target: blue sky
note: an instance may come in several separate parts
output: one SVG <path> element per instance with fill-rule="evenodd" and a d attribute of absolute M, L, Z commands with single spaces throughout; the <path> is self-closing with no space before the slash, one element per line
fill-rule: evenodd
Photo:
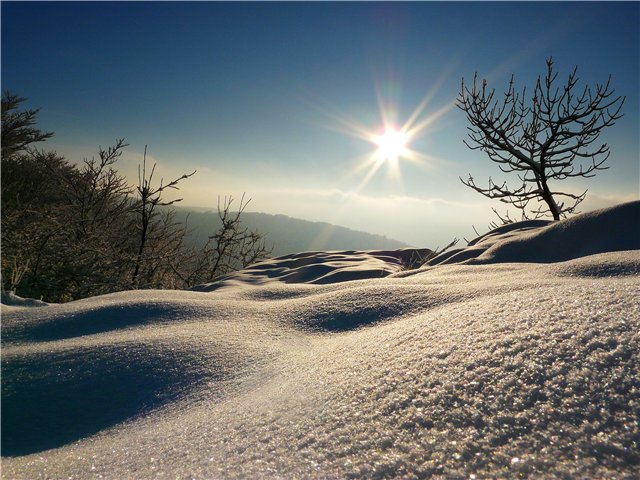
<path fill-rule="evenodd" d="M 503 207 L 464 187 L 457 178 L 471 173 L 484 183 L 489 175 L 506 179 L 482 153 L 469 151 L 462 143 L 466 127 L 464 113 L 452 107 L 463 76 L 470 79 L 476 71 L 500 92 L 514 73 L 517 86 L 530 85 L 545 68 L 544 60 L 552 54 L 562 81 L 577 64 L 582 85 L 605 81 L 610 73 L 617 93 L 626 96 L 625 117 L 600 138 L 611 145 L 610 169 L 589 180 L 567 182 L 567 190 L 591 189 L 583 211 L 639 197 L 639 141 L 640 3 L 468 3 L 464 2 L 372 3 L 46 2 L 2 2 L 2 88 L 29 98 L 28 106 L 41 107 L 40 126 L 57 134 L 47 145 L 77 162 L 94 154 L 98 145 L 106 146 L 123 136 L 130 143 L 120 169 L 133 179 L 145 144 L 166 179 L 197 168 L 198 174 L 182 184 L 183 205 L 215 206 L 218 195 L 246 193 L 253 198 L 250 209 L 336 223 L 429 247 L 443 244 L 454 236 L 473 236 L 472 224 L 482 232 L 492 217 L 491 206 Z M 400 159 L 397 173 L 384 165 L 373 175 L 361 164 L 377 147 L 352 133 L 355 126 L 373 133 L 382 129 L 380 100 L 401 126 L 423 101 L 419 120 L 431 120 L 409 146 L 421 156 L 419 163 Z"/>

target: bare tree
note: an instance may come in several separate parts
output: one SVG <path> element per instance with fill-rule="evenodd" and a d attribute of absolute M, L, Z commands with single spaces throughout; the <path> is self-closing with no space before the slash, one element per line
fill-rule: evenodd
<path fill-rule="evenodd" d="M 201 249 L 188 242 L 187 220 L 178 221 L 179 216 L 171 206 L 181 200 L 163 200 L 167 189 L 177 189 L 180 181 L 196 173 L 185 174 L 166 184 L 162 180 L 154 186 L 155 163 L 149 172 L 146 168 L 146 145 L 137 186 L 130 186 L 124 177 L 118 173 L 116 164 L 126 146 L 124 139 L 105 149 L 100 148 L 97 156 L 76 165 L 54 152 L 35 149 L 33 144 L 53 135 L 36 129 L 37 111 L 20 109 L 24 99 L 6 92 L 2 98 L 1 224 L 0 290 L 8 289 L 20 295 L 60 302 L 132 288 L 186 288 L 247 265 L 268 254 L 262 234 L 242 227 L 240 217 L 249 202 L 242 198 L 238 212 L 231 212 L 233 198 L 225 198 L 218 211 L 222 224 Z"/>
<path fill-rule="evenodd" d="M 208 237 L 204 246 L 197 248 L 190 247 L 181 249 L 171 260 L 171 269 L 174 275 L 174 285 L 178 288 L 188 288 L 198 284 L 209 282 L 221 276 L 242 268 L 268 257 L 272 253 L 272 248 L 267 248 L 265 239 L 266 235 L 256 230 L 250 230 L 242 225 L 242 216 L 251 199 L 245 200 L 244 193 L 237 211 L 231 211 L 235 199 L 231 196 L 225 196 L 224 199 L 218 198 L 218 214 L 220 225 L 213 234 Z M 183 235 L 188 232 L 185 225 Z"/>
<path fill-rule="evenodd" d="M 114 168 L 127 144 L 123 139 L 118 139 L 114 145 L 104 149 L 99 147 L 98 158 L 84 159 L 83 163 L 70 175 L 64 175 L 62 179 L 62 190 L 66 197 L 66 214 L 61 218 L 65 223 L 64 230 L 71 234 L 67 240 L 69 247 L 66 264 L 74 269 L 68 268 L 69 283 L 74 284 L 74 297 L 82 297 L 126 288 L 124 281 L 125 272 L 130 271 L 130 259 L 131 239 L 127 233 L 133 226 L 133 207 L 130 196 L 132 190 L 124 177 Z"/>
<path fill-rule="evenodd" d="M 1 137 L 1 199 L 2 207 L 1 224 L 2 244 L 0 289 L 8 288 L 13 291 L 27 283 L 33 284 L 42 259 L 47 253 L 47 245 L 58 230 L 52 213 L 61 199 L 56 183 L 32 156 L 32 144 L 46 140 L 54 135 L 50 132 L 44 132 L 35 127 L 39 109 L 23 109 L 21 104 L 27 99 L 7 91 L 2 94 Z M 62 159 L 54 154 L 49 154 L 46 161 L 64 168 Z"/>
<path fill-rule="evenodd" d="M 553 59 L 546 60 L 547 72 L 544 78 L 538 77 L 530 103 L 526 102 L 526 88 L 520 94 L 515 91 L 513 75 L 502 100 L 495 99 L 495 89 L 488 91 L 486 79 L 478 87 L 477 72 L 470 88 L 463 80 L 457 106 L 464 111 L 470 124 L 469 141 L 463 141 L 471 150 L 482 150 L 506 173 L 516 172 L 520 182 L 518 187 L 509 187 L 506 182 L 497 185 L 490 177 L 488 188 L 478 187 L 470 174 L 462 183 L 489 198 L 496 198 L 521 210 L 525 218 L 528 207 L 536 219 L 549 213 L 555 221 L 575 211 L 577 206 L 585 197 L 587 190 L 579 194 L 554 190 L 548 183 L 574 177 L 593 177 L 598 170 L 608 169 L 604 164 L 611 153 L 607 144 L 595 144 L 602 130 L 623 116 L 621 111 L 625 98 L 620 96 L 613 98 L 614 90 L 610 87 L 611 75 L 605 84 L 596 84 L 595 90 L 587 86 L 581 91 L 577 91 L 577 66 L 569 76 L 566 83 L 560 87 L 554 86 L 557 75 L 553 70 Z M 533 201 L 536 206 L 528 206 Z"/>
<path fill-rule="evenodd" d="M 71 226 L 75 235 L 79 239 L 91 235 L 97 227 L 107 231 L 112 228 L 112 223 L 117 221 L 130 210 L 130 203 L 128 197 L 132 190 L 128 185 L 125 178 L 118 173 L 114 166 L 122 154 L 123 149 L 128 146 L 123 139 L 118 139 L 115 145 L 104 149 L 99 147 L 98 158 L 84 159 L 83 164 L 77 169 L 66 175 L 63 171 L 51 169 L 51 177 L 60 177 L 59 180 L 65 187 L 63 191 L 69 204 L 76 213 Z M 47 155 L 41 151 L 37 158 L 43 158 Z"/>
<path fill-rule="evenodd" d="M 207 261 L 208 280 L 235 270 L 243 268 L 259 260 L 265 258 L 271 253 L 271 249 L 266 249 L 265 235 L 257 231 L 251 231 L 241 225 L 241 216 L 252 199 L 246 200 L 243 193 L 237 212 L 232 212 L 231 207 L 234 200 L 232 196 L 225 197 L 222 203 L 218 197 L 218 214 L 222 224 L 220 228 L 214 235 L 210 236 L 208 241 L 204 248 L 205 257 Z"/>
<path fill-rule="evenodd" d="M 153 220 L 158 213 L 155 207 L 162 206 L 169 206 L 181 201 L 183 199 L 177 199 L 170 201 L 166 201 L 162 200 L 163 193 L 168 189 L 178 189 L 178 184 L 181 180 L 189 178 L 197 172 L 195 171 L 189 174 L 184 174 L 164 185 L 162 178 L 158 187 L 153 187 L 152 182 L 156 166 L 155 162 L 147 179 L 146 162 L 147 145 L 145 147 L 142 165 L 138 165 L 138 174 L 139 178 L 136 190 L 138 196 L 136 209 L 139 215 L 140 223 L 140 234 L 137 255 L 134 264 L 134 270 L 132 275 L 131 284 L 134 288 L 138 287 L 140 269 L 145 258 L 145 249 L 149 237 L 150 229 L 153 225 Z M 165 228 L 172 228 L 165 221 Z"/>
<path fill-rule="evenodd" d="M 40 182 L 38 192 L 29 194 L 29 198 L 37 206 L 29 208 L 39 212 L 35 226 L 33 255 L 29 274 L 30 286 L 45 293 L 49 299 L 64 300 L 74 299 L 123 289 L 129 285 L 122 280 L 125 274 L 130 274 L 132 241 L 129 232 L 133 226 L 133 209 L 129 195 L 132 189 L 114 167 L 127 144 L 121 139 L 113 146 L 106 149 L 99 148 L 98 158 L 85 159 L 79 166 L 72 165 L 54 152 L 41 151 L 31 148 L 27 149 L 33 170 L 52 183 L 50 187 Z M 24 227 L 12 231 L 14 235 L 26 231 Z"/>
<path fill-rule="evenodd" d="M 105 150 L 99 149 L 99 159 L 86 160 L 79 166 L 72 165 L 54 152 L 47 152 L 28 147 L 2 161 L 2 271 L 6 286 L 14 290 L 19 288 L 22 295 L 45 297 L 49 301 L 64 301 L 124 289 L 129 284 L 122 281 L 126 271 L 127 281 L 130 277 L 132 243 L 130 233 L 134 218 L 129 197 L 130 188 L 114 167 L 124 143 L 119 140 L 116 145 Z"/>

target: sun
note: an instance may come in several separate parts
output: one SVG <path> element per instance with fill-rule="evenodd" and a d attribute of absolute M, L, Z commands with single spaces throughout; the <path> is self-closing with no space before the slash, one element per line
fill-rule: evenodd
<path fill-rule="evenodd" d="M 324 107 L 320 106 L 316 107 L 332 121 L 325 128 L 369 143 L 373 148 L 357 158 L 354 167 L 344 175 L 345 180 L 365 173 L 355 190 L 356 194 L 362 192 L 376 175 L 384 169 L 388 177 L 403 189 L 402 170 L 406 163 L 409 168 L 417 167 L 426 169 L 441 161 L 435 156 L 416 149 L 414 145 L 441 117 L 455 107 L 455 101 L 450 102 L 428 114 L 424 114 L 439 86 L 430 90 L 405 121 L 400 121 L 399 115 L 400 109 L 399 105 L 385 100 L 381 92 L 381 87 L 376 87 L 380 117 L 380 122 L 377 128 L 370 123 L 364 124 L 333 106 Z M 426 141 L 422 139 L 420 148 L 425 148 Z"/>
<path fill-rule="evenodd" d="M 392 163 L 396 163 L 400 157 L 404 156 L 407 152 L 408 135 L 402 131 L 391 127 L 386 127 L 384 133 L 374 138 L 374 143 L 378 146 L 377 155 L 378 161 L 388 161 Z"/>

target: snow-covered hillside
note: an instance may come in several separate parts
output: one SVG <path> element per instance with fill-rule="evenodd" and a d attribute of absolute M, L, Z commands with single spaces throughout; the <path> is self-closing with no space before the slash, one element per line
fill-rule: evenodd
<path fill-rule="evenodd" d="M 640 201 L 550 224 L 519 224 L 491 233 L 465 248 L 435 259 L 419 270 L 402 269 L 403 252 L 320 252 L 276 259 L 195 291 L 135 291 L 108 295 L 60 305 L 3 308 L 2 331 L 2 478 L 453 478 L 638 478 L 640 466 Z"/>

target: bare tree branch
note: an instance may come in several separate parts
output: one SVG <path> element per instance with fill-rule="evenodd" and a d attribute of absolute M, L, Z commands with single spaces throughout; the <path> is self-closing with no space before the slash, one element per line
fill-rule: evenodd
<path fill-rule="evenodd" d="M 176 179 L 164 185 L 162 178 L 158 187 L 152 187 L 153 176 L 156 166 L 155 162 L 148 177 L 146 171 L 146 162 L 147 146 L 145 146 L 142 165 L 138 165 L 138 185 L 136 189 L 138 196 L 137 205 L 140 221 L 140 237 L 138 251 L 132 276 L 131 283 L 134 288 L 138 286 L 138 278 L 142 264 L 144 260 L 145 247 L 147 243 L 150 223 L 154 217 L 156 206 L 170 206 L 182 200 L 178 199 L 170 201 L 163 201 L 162 196 L 165 190 L 170 189 L 178 189 L 177 185 L 180 181 L 188 178 L 194 175 L 196 171 L 189 174 L 185 174 Z"/>
<path fill-rule="evenodd" d="M 543 202 L 545 208 L 539 207 L 530 211 L 535 215 L 549 214 L 556 220 L 576 211 L 576 207 L 585 198 L 586 192 L 574 194 L 551 189 L 550 182 L 575 177 L 591 177 L 608 167 L 604 165 L 610 154 L 608 144 L 595 144 L 603 129 L 613 125 L 624 115 L 620 113 L 626 97 L 614 96 L 610 76 L 605 84 L 596 84 L 595 90 L 587 86 L 580 92 L 575 92 L 578 81 L 576 66 L 562 87 L 554 86 L 558 75 L 553 70 L 553 59 L 548 58 L 545 78 L 538 77 L 530 101 L 525 104 L 526 90 L 516 93 L 513 76 L 502 100 L 495 99 L 495 89 L 488 92 L 486 79 L 479 86 L 476 72 L 470 87 L 463 79 L 457 105 L 465 113 L 469 123 L 467 140 L 462 140 L 470 149 L 484 151 L 503 173 L 517 173 L 521 186 L 513 188 L 504 183 L 496 185 L 490 177 L 488 188 L 478 187 L 471 176 L 462 183 L 489 198 L 496 198 L 525 212 L 532 200 Z"/>

